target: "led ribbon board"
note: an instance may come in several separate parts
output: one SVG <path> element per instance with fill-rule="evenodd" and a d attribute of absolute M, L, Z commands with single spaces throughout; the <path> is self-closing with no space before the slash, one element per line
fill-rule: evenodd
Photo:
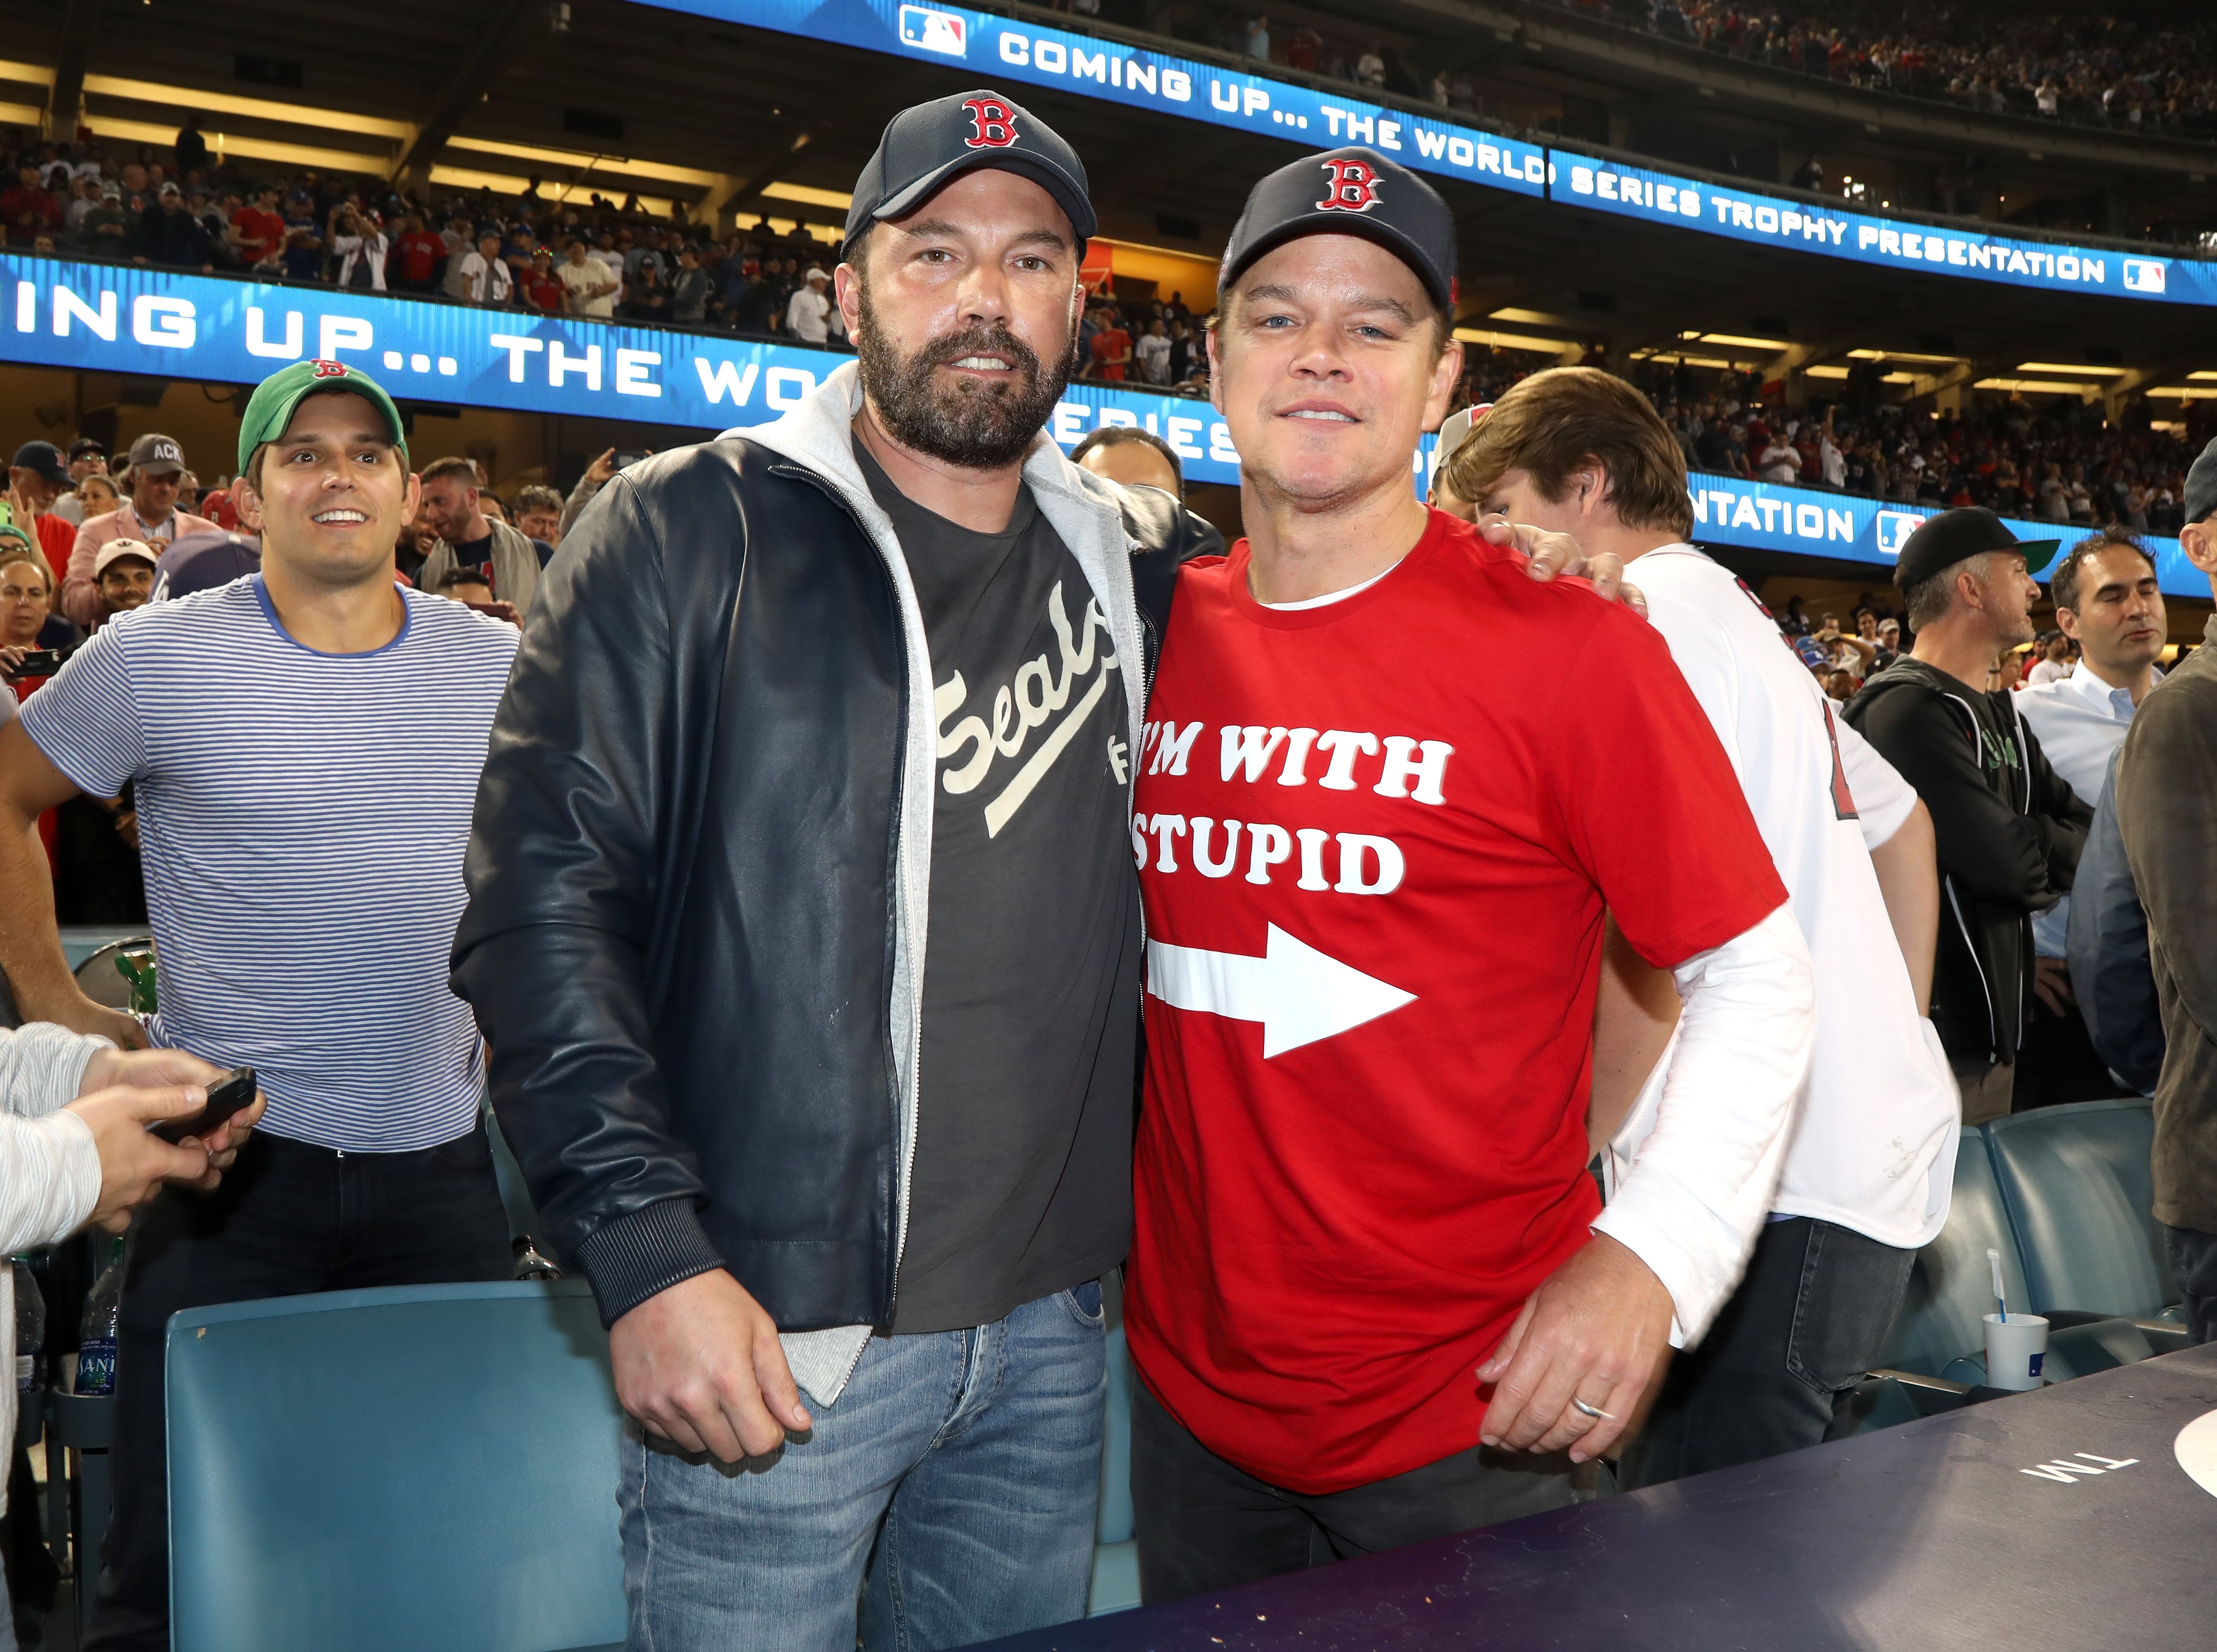
<path fill-rule="evenodd" d="M 1414 168 L 1539 198 L 1546 190 L 1546 152 L 1538 145 L 1364 101 L 1350 85 L 1343 95 L 1122 44 L 1114 40 L 1040 26 L 955 6 L 905 3 L 901 0 L 671 0 L 669 9 L 951 67 L 961 65 L 978 84 L 1041 86 L 1326 149 L 1360 142 Z M 1108 165 L 1108 157 L 1081 157 L 1091 164 Z"/>
<path fill-rule="evenodd" d="M 390 297 L 366 292 L 273 286 L 145 269 L 0 254 L 0 359 L 38 365 L 203 381 L 254 384 L 288 362 L 312 356 L 361 367 L 398 399 L 689 426 L 707 433 L 779 418 L 851 356 L 720 337 Z M 1238 459 L 1224 421 L 1205 401 L 1072 384 L 1050 420 L 1050 432 L 1067 449 L 1098 425 L 1135 424 L 1168 441 L 1191 480 L 1236 483 Z"/>
<path fill-rule="evenodd" d="M 2084 292 L 2171 303 L 2217 305 L 2217 263 L 2200 259 L 2152 257 L 1929 226 L 1724 188 L 1670 173 L 1603 161 L 1501 136 L 1347 96 L 954 6 L 890 0 L 662 0 L 671 9 L 961 69 L 978 84 L 1039 85 L 1325 149 L 1357 142 L 1374 147 L 1415 170 L 1729 238 L 1865 263 L 2046 291 Z"/>
<path fill-rule="evenodd" d="M 776 419 L 850 357 L 837 353 L 647 327 L 560 319 L 334 289 L 281 287 L 151 269 L 0 254 L 0 360 L 49 367 L 220 383 L 254 384 L 287 363 L 312 356 L 363 367 L 398 399 L 676 425 L 709 433 Z M 1854 496 L 1697 474 L 1690 481 L 1699 541 L 1892 566 L 1902 542 L 1929 510 Z M 1049 433 L 1067 450 L 1099 425 L 1133 425 L 1160 436 L 1177 452 L 1189 480 L 1237 485 L 1239 464 L 1226 422 L 1207 402 L 1088 384 L 1070 386 L 1048 423 Z M 2171 539 L 2149 541 L 2166 592 L 2200 597 L 2209 587 Z M 2011 521 L 2019 537 L 2077 536 L 2066 524 Z M 1416 486 L 1428 475 L 1435 439 L 1425 436 L 1411 464 Z"/>
<path fill-rule="evenodd" d="M 1696 473 L 1689 479 L 1695 519 L 1692 538 L 1697 542 L 1874 564 L 1891 572 L 1910 533 L 1940 508 Z M 2206 599 L 2210 581 L 2186 560 L 2176 538 L 2144 537 L 2142 541 L 2155 559 L 2159 586 L 2167 594 Z M 2020 540 L 2061 539 L 2066 548 L 2091 531 L 2066 523 L 2004 518 L 2011 533 Z"/>
<path fill-rule="evenodd" d="M 2196 305 L 2217 304 L 2217 267 L 2207 261 L 2146 257 L 1919 224 L 1726 189 L 1651 169 L 1605 162 L 1559 150 L 1550 152 L 1551 199 L 1760 245 L 1805 251 L 1889 269 L 1983 280 L 2033 290 L 2078 292 Z"/>

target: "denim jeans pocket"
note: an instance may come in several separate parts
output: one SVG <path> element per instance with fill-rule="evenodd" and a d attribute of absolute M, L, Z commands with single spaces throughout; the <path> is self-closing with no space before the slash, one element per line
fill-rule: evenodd
<path fill-rule="evenodd" d="M 1811 1222 L 1788 1352 L 1788 1370 L 1816 1391 L 1837 1394 L 1857 1386 L 1882 1352 L 1915 1259 L 1915 1252 L 1888 1246 L 1850 1229 L 1822 1221 Z"/>
<path fill-rule="evenodd" d="M 1080 1326 L 1097 1330 L 1106 1324 L 1101 1283 L 1097 1279 L 1087 1281 L 1057 1293 L 1057 1296 Z"/>

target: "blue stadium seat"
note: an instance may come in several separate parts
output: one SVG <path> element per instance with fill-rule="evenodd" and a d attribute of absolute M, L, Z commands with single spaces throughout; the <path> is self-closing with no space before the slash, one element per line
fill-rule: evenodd
<path fill-rule="evenodd" d="M 1108 1377 L 1100 1503 L 1088 1616 L 1096 1616 L 1137 1606 L 1139 1599 L 1133 1505 L 1129 1483 L 1130 1457 L 1131 1364 L 1123 1327 L 1120 1325 L 1107 1335 Z"/>
<path fill-rule="evenodd" d="M 620 1646 L 627 1629 L 615 1496 L 621 1424 L 602 1331 L 587 1285 L 495 1283 L 361 1290 L 227 1305 L 177 1314 L 167 1340 L 173 1647 L 180 1652 L 391 1652 L 392 1649 L 528 1652 Z"/>
<path fill-rule="evenodd" d="M 1984 1316 L 1994 1309 L 1987 1248 L 1998 1249 L 2013 1311 L 2029 1300 L 2024 1266 L 2010 1226 L 1985 1138 L 1976 1127 L 1964 1127 L 1958 1147 L 1950 1213 L 1942 1234 L 1919 1252 L 1883 1365 L 1926 1376 L 1976 1381 L 1948 1368 L 1959 1358 L 1984 1349 Z"/>
<path fill-rule="evenodd" d="M 2076 1310 L 2129 1317 L 2153 1317 L 2183 1299 L 2171 1271 L 2164 1229 L 2152 1214 L 2152 1104 L 2134 1100 L 2088 1102 L 2041 1109 L 2001 1119 L 1987 1127 L 1995 1175 L 2011 1228 L 2019 1237 L 2033 1311 Z"/>

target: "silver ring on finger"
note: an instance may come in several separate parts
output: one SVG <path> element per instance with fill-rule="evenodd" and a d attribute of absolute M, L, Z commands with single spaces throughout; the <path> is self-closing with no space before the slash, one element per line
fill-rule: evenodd
<path fill-rule="evenodd" d="M 1572 1407 L 1584 1416 L 1595 1420 L 1615 1420 L 1614 1414 L 1587 1402 L 1582 1399 L 1573 1395 L 1571 1401 Z"/>

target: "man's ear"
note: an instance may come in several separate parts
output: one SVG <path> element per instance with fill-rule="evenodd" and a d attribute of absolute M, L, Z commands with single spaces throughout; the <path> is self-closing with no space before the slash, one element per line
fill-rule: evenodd
<path fill-rule="evenodd" d="M 2055 611 L 2057 627 L 2067 639 L 2075 643 L 2080 641 L 2078 616 L 2073 610 L 2059 608 Z"/>
<path fill-rule="evenodd" d="M 1421 430 L 1435 432 L 1447 416 L 1448 405 L 1462 375 L 1463 351 L 1461 343 L 1450 338 L 1434 362 L 1427 388 L 1426 402 Z"/>
<path fill-rule="evenodd" d="M 850 339 L 858 336 L 860 329 L 861 273 L 851 263 L 843 261 L 833 270 L 834 300 L 842 316 L 843 328 Z"/>
<path fill-rule="evenodd" d="M 2217 580 L 2217 522 L 2206 520 L 2184 525 L 2179 533 L 2182 550 L 2190 563 L 2202 572 Z"/>
<path fill-rule="evenodd" d="M 234 483 L 232 490 L 232 502 L 239 521 L 258 535 L 263 531 L 262 509 L 260 496 L 243 474 Z"/>

